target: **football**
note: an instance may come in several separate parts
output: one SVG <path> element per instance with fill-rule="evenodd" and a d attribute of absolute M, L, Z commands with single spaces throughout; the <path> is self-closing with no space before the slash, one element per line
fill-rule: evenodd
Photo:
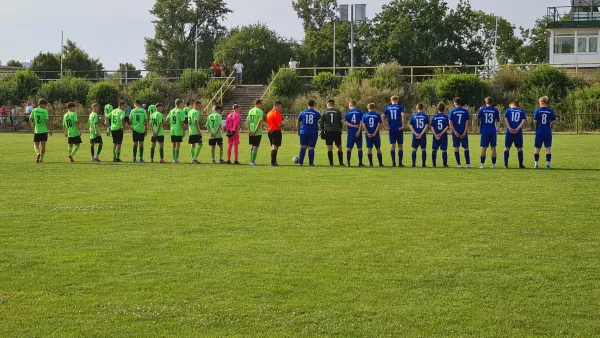
<path fill-rule="evenodd" d="M 300 157 L 297 156 L 293 157 L 293 162 L 294 164 L 298 164 L 299 162 L 299 158 Z"/>

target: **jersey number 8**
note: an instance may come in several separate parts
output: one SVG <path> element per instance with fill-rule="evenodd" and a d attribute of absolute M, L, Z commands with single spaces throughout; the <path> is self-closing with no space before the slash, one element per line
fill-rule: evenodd
<path fill-rule="evenodd" d="M 540 115 L 542 116 L 541 121 L 544 126 L 547 122 L 547 115 L 545 114 Z"/>

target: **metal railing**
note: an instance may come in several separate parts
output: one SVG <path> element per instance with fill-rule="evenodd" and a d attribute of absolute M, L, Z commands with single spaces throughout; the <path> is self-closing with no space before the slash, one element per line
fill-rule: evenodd
<path fill-rule="evenodd" d="M 270 94 L 272 87 L 273 84 L 283 70 L 287 70 L 287 68 L 280 68 L 273 79 L 270 82 L 267 87 L 265 91 L 262 95 L 260 99 L 263 100 L 267 98 Z"/>
<path fill-rule="evenodd" d="M 546 17 L 550 20 L 550 24 L 554 25 L 562 23 L 579 23 L 583 24 L 589 22 L 600 21 L 600 11 L 598 10 L 598 6 L 556 6 L 552 7 L 548 7 Z"/>
<path fill-rule="evenodd" d="M 209 115 L 213 107 L 215 102 L 216 102 L 222 105 L 223 104 L 223 100 L 227 90 L 231 88 L 235 80 L 235 71 L 232 71 L 230 75 L 225 80 L 222 85 L 213 96 L 206 106 L 203 110 L 203 115 Z"/>

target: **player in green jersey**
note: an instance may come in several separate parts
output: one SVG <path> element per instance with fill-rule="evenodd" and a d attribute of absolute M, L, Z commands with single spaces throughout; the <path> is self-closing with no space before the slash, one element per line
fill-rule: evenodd
<path fill-rule="evenodd" d="M 198 164 L 200 163 L 198 159 L 202 146 L 202 136 L 200 132 L 200 118 L 199 111 L 201 108 L 201 101 L 195 101 L 193 108 L 187 114 L 189 133 L 188 143 L 190 144 L 190 151 L 192 159 L 192 163 Z"/>
<path fill-rule="evenodd" d="M 150 121 L 153 135 L 151 140 L 152 144 L 151 153 L 151 161 L 153 164 L 154 160 L 155 149 L 157 142 L 159 145 L 160 159 L 160 163 L 165 163 L 164 156 L 164 130 L 163 125 L 164 119 L 163 110 L 164 108 L 162 103 L 156 103 L 158 104 L 149 106 L 148 111 L 150 114 Z"/>
<path fill-rule="evenodd" d="M 110 104 L 106 104 L 104 108 L 104 119 L 105 117 L 104 123 L 106 127 L 106 132 L 107 136 L 111 136 L 110 122 L 109 115 L 114 109 L 112 105 Z"/>
<path fill-rule="evenodd" d="M 134 108 L 130 114 L 130 120 L 132 128 L 133 140 L 133 162 L 136 163 L 137 161 L 136 159 L 138 147 L 139 147 L 139 155 L 140 153 L 139 162 L 142 163 L 146 163 L 143 159 L 144 145 L 145 137 L 147 134 L 147 127 L 148 123 L 146 111 L 142 107 L 141 101 L 137 100 L 134 103 Z"/>
<path fill-rule="evenodd" d="M 34 130 L 34 148 L 36 155 L 36 163 L 43 163 L 44 158 L 46 150 L 46 143 L 48 139 L 48 134 L 52 135 L 52 123 L 48 126 L 49 115 L 47 109 L 47 101 L 44 99 L 40 99 L 38 102 L 38 107 L 33 110 L 31 115 L 30 122 Z"/>
<path fill-rule="evenodd" d="M 223 110 L 221 106 L 215 106 L 214 112 L 209 115 L 207 121 L 208 130 L 210 134 L 209 144 L 211 147 L 211 151 L 212 163 L 216 165 L 215 156 L 215 150 L 217 144 L 220 150 L 220 159 L 219 163 L 224 164 L 225 162 L 223 158 L 224 151 L 223 147 L 222 124 L 223 120 L 221 115 Z"/>
<path fill-rule="evenodd" d="M 184 123 L 186 127 L 187 127 L 189 123 L 188 114 L 191 109 L 191 104 L 188 100 L 188 103 L 187 101 L 184 108 L 183 108 L 185 115 Z"/>
<path fill-rule="evenodd" d="M 257 99 L 255 102 L 255 107 L 250 110 L 247 117 L 249 134 L 249 143 L 251 146 L 251 150 L 250 155 L 251 159 L 250 164 L 252 166 L 256 165 L 256 160 L 258 149 L 260 145 L 262 137 L 263 116 L 264 114 L 263 109 L 264 105 L 261 99 Z"/>
<path fill-rule="evenodd" d="M 90 137 L 90 151 L 93 162 L 101 162 L 99 158 L 103 145 L 103 142 L 100 130 L 99 121 L 99 116 L 98 114 L 100 106 L 95 102 L 92 106 L 92 111 L 89 116 L 88 120 L 88 124 Z M 95 145 L 98 144 L 98 151 L 99 152 L 95 153 Z"/>
<path fill-rule="evenodd" d="M 114 110 L 106 116 L 107 121 L 109 121 L 111 133 L 113 141 L 113 162 L 123 162 L 120 158 L 122 141 L 123 139 L 123 123 L 125 116 L 124 110 L 127 104 L 123 101 L 120 101 L 118 108 Z"/>
<path fill-rule="evenodd" d="M 176 107 L 170 111 L 167 117 L 170 127 L 171 140 L 173 147 L 173 163 L 178 164 L 179 162 L 180 147 L 183 140 L 184 134 L 184 127 L 185 113 L 183 110 L 183 100 L 177 99 L 175 102 Z"/>
<path fill-rule="evenodd" d="M 74 111 L 77 106 L 77 104 L 73 102 L 69 102 L 67 108 L 68 106 L 68 110 L 63 118 L 64 134 L 67 139 L 68 137 L 68 149 L 69 153 L 68 157 L 71 162 L 75 162 L 74 157 L 79 149 L 81 143 L 82 143 L 78 126 L 77 122 L 78 120 L 77 115 Z"/>

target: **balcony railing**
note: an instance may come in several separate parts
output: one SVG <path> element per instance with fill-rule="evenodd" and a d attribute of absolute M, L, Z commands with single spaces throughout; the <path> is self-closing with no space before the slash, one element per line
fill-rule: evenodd
<path fill-rule="evenodd" d="M 595 22 L 600 22 L 600 12 L 598 6 L 562 6 L 560 7 L 548 7 L 547 13 L 547 17 L 549 20 L 551 25 L 554 25 L 562 23 L 578 23 Z"/>

